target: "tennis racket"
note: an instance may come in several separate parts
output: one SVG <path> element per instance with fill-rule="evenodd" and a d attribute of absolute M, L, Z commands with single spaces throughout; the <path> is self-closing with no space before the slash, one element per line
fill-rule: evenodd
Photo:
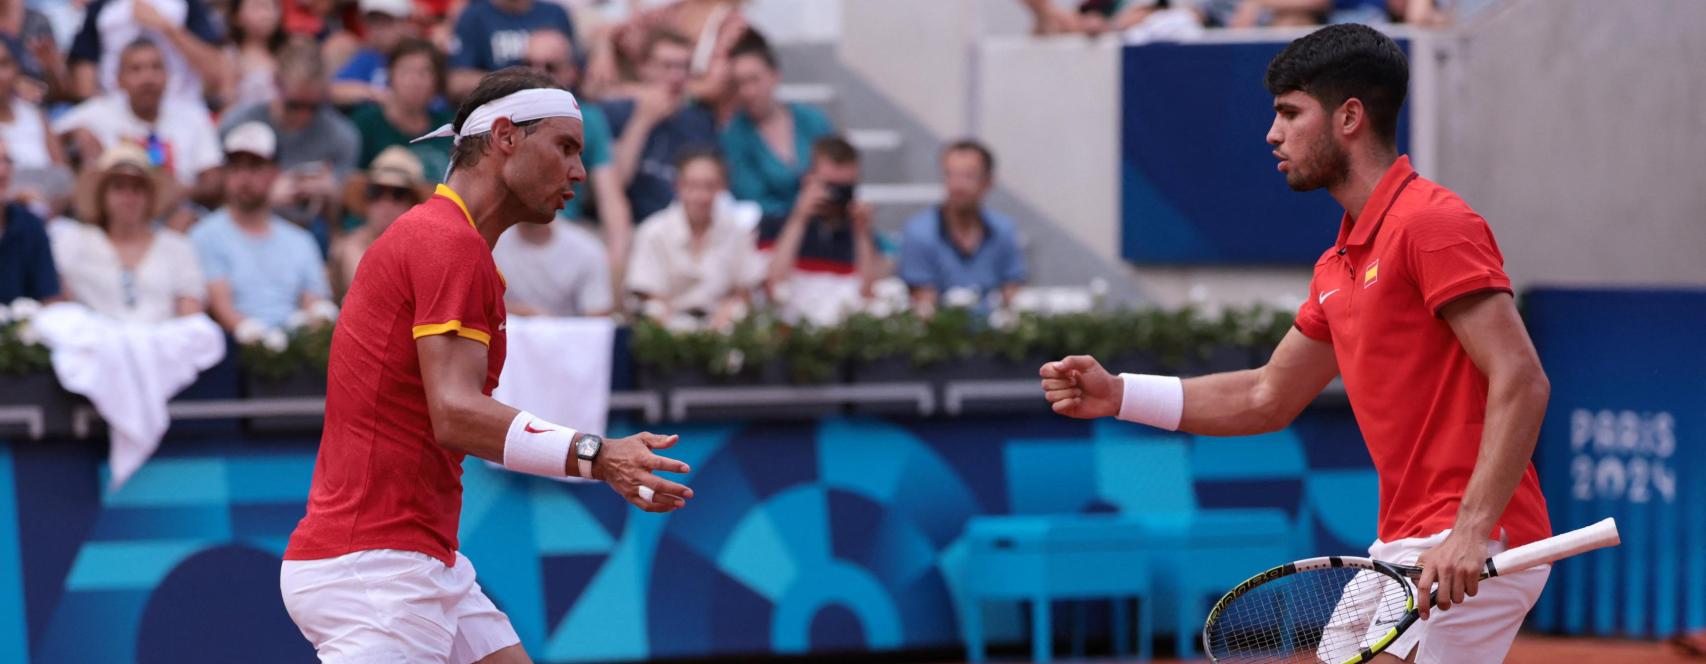
<path fill-rule="evenodd" d="M 1390 645 L 1419 619 L 1414 582 L 1423 569 L 1359 557 L 1330 556 L 1301 560 L 1270 569 L 1236 586 L 1213 606 L 1202 632 L 1203 647 L 1213 661 L 1238 664 L 1293 663 L 1357 664 L 1367 662 Z M 1620 542 L 1614 519 L 1608 518 L 1593 525 L 1501 552 L 1488 559 L 1481 579 L 1509 574 Z"/>

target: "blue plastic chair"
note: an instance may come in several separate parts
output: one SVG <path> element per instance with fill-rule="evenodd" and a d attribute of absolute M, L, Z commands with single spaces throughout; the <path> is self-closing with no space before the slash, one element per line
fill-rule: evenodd
<path fill-rule="evenodd" d="M 1130 654 L 1130 618 L 1126 610 L 1128 600 L 1138 600 L 1138 660 L 1147 661 L 1151 656 L 1153 612 L 1151 573 L 1142 524 L 1115 515 L 983 516 L 969 521 L 964 537 L 965 551 L 960 610 L 968 661 L 985 662 L 983 603 L 992 600 L 1031 600 L 1033 661 L 1050 662 L 1053 654 L 1051 606 L 1055 600 L 1113 599 L 1114 647 L 1118 655 Z"/>

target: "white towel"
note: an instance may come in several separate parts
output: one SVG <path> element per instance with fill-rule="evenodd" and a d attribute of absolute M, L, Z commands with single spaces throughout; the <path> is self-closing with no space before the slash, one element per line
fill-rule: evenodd
<path fill-rule="evenodd" d="M 529 412 L 548 421 L 586 432 L 604 434 L 607 422 L 615 325 L 610 318 L 564 318 L 511 316 L 507 321 L 507 357 L 494 398 L 506 404 Z"/>
<path fill-rule="evenodd" d="M 153 324 L 118 323 L 76 303 L 58 303 L 44 308 L 31 322 L 52 352 L 52 365 L 63 388 L 88 398 L 110 428 L 110 491 L 116 491 L 155 452 L 170 422 L 166 402 L 194 381 L 200 372 L 224 359 L 225 343 L 221 329 L 204 313 Z"/>

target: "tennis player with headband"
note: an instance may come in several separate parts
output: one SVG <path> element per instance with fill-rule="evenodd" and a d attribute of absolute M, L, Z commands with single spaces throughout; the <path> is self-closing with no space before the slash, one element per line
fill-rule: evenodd
<path fill-rule="evenodd" d="M 1309 294 L 1288 333 L 1263 368 L 1185 379 L 1148 375 L 1111 376 L 1092 358 L 1077 355 L 1042 367 L 1042 386 L 1056 413 L 1083 418 L 1111 416 L 1170 430 L 1225 437 L 1282 430 L 1339 374 L 1380 479 L 1378 539 L 1369 550 L 1371 558 L 1425 568 L 1417 584 L 1420 598 L 1437 582 L 1437 613 L 1407 631 L 1374 661 L 1438 663 L 1501 662 L 1550 573 L 1546 566 L 1477 582 L 1489 554 L 1550 536 L 1548 515 L 1531 458 L 1549 395 L 1548 382 L 1515 305 L 1489 224 L 1455 194 L 1418 174 L 1396 148 L 1397 120 L 1409 84 L 1406 57 L 1391 39 L 1364 25 L 1331 25 L 1295 41 L 1270 62 L 1265 79 L 1276 111 L 1267 137 L 1289 186 L 1297 192 L 1324 188 L 1345 208 L 1337 240 L 1317 261 Z M 1340 598 L 1342 611 L 1359 598 Z"/>
<path fill-rule="evenodd" d="M 507 617 L 481 592 L 472 564 L 458 552 L 462 460 L 472 454 L 518 472 L 557 478 L 572 476 L 602 480 L 631 504 L 652 513 L 679 509 L 694 495 L 689 488 L 655 475 L 654 471 L 688 473 L 688 465 L 653 453 L 676 443 L 676 437 L 648 434 L 607 440 L 532 416 L 490 398 L 505 358 L 504 283 L 490 252 L 504 230 L 517 223 L 549 223 L 583 178 L 581 113 L 576 99 L 548 77 L 517 67 L 488 74 L 461 107 L 455 122 L 421 138 L 454 138 L 451 172 L 433 197 L 401 216 L 367 251 L 356 272 L 332 342 L 324 429 L 307 508 L 285 551 L 280 587 L 287 611 L 324 662 L 408 661 L 509 663 L 529 661 Z"/>

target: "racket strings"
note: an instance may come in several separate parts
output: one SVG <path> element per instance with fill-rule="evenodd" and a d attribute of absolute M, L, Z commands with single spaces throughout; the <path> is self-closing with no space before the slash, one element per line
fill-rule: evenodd
<path fill-rule="evenodd" d="M 1357 656 L 1363 648 L 1372 646 L 1402 619 L 1409 609 L 1405 584 L 1387 575 L 1372 571 L 1345 567 L 1305 571 L 1285 576 L 1255 587 L 1226 606 L 1207 632 L 1207 648 L 1214 661 L 1256 664 L 1329 662 L 1339 664 Z"/>

